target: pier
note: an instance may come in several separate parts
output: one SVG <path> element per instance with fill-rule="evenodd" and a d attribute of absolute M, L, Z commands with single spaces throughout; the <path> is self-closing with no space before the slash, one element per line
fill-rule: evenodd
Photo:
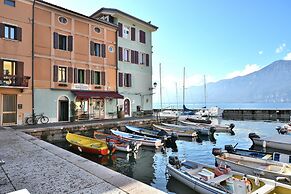
<path fill-rule="evenodd" d="M 93 128 L 104 128 L 110 126 L 121 126 L 127 124 L 141 124 L 155 122 L 154 118 L 147 118 L 145 119 L 133 119 L 115 120 L 97 121 L 77 123 L 50 124 L 46 127 L 41 125 L 33 126 L 16 126 L 15 129 L 8 127 L 4 128 L 0 128 L 0 160 L 4 160 L 5 164 L 0 169 L 0 193 L 6 193 L 22 189 L 26 189 L 31 193 L 124 193 L 163 193 L 163 192 L 150 186 L 109 169 L 63 149 L 44 141 L 36 137 L 44 137 L 51 140 L 62 138 L 68 129 L 71 131 L 86 130 Z"/>
<path fill-rule="evenodd" d="M 270 110 L 272 109 L 227 109 L 225 110 L 224 110 L 222 115 L 223 119 L 230 120 L 290 120 L 291 114 L 291 110 L 289 109 L 284 110 L 274 109 Z"/>

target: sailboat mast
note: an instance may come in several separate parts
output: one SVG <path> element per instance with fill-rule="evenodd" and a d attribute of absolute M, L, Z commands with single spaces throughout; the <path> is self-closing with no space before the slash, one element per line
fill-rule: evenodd
<path fill-rule="evenodd" d="M 160 105 L 161 107 L 160 106 L 161 110 L 162 112 L 162 80 L 161 75 L 162 77 L 161 72 L 161 64 L 160 62 L 159 67 L 160 81 Z"/>
<path fill-rule="evenodd" d="M 177 107 L 177 112 L 178 110 L 178 90 L 177 81 L 176 84 L 176 93 Z"/>
<path fill-rule="evenodd" d="M 183 105 L 185 105 L 185 68 L 184 66 L 183 75 Z"/>
<path fill-rule="evenodd" d="M 204 99 L 205 109 L 206 107 L 206 78 L 204 74 Z"/>

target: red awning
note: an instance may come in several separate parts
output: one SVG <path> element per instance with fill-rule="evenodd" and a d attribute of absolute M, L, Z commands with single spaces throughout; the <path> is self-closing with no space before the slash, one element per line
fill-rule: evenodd
<path fill-rule="evenodd" d="M 74 93 L 77 97 L 82 98 L 110 98 L 119 99 L 117 98 L 123 99 L 124 97 L 116 92 L 106 91 L 72 91 L 72 93 Z"/>

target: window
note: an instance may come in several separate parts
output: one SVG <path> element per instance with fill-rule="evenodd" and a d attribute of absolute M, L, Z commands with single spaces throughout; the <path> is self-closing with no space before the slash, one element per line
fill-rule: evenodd
<path fill-rule="evenodd" d="M 113 46 L 109 46 L 108 48 L 109 52 L 113 53 L 114 51 L 114 47 Z"/>
<path fill-rule="evenodd" d="M 128 49 L 124 49 L 123 60 L 129 62 L 129 61 L 130 53 L 129 55 L 130 51 Z"/>
<path fill-rule="evenodd" d="M 129 37 L 129 27 L 125 26 L 123 28 L 123 37 L 128 39 Z"/>
<path fill-rule="evenodd" d="M 58 18 L 60 23 L 65 24 L 67 24 L 68 21 L 65 17 L 61 16 Z"/>
<path fill-rule="evenodd" d="M 15 62 L 9 61 L 3 61 L 3 75 L 6 76 L 11 76 L 16 75 L 15 68 L 16 65 Z"/>
<path fill-rule="evenodd" d="M 100 28 L 96 27 L 95 26 L 94 30 L 96 33 L 100 33 L 101 32 Z"/>
<path fill-rule="evenodd" d="M 145 64 L 145 59 L 146 55 L 143 53 L 141 53 L 140 56 L 140 64 Z"/>
<path fill-rule="evenodd" d="M 15 1 L 13 0 L 4 0 L 4 4 L 10 6 L 15 7 Z"/>
<path fill-rule="evenodd" d="M 146 43 L 146 35 L 144 31 L 140 30 L 139 33 L 140 31 L 140 42 L 142 43 Z"/>
<path fill-rule="evenodd" d="M 131 83 L 132 85 L 131 80 L 131 74 L 126 74 L 125 72 L 124 77 L 124 86 L 127 87 L 131 87 Z"/>
<path fill-rule="evenodd" d="M 95 71 L 94 74 L 94 84 L 97 85 L 101 85 L 101 76 L 99 71 Z"/>
<path fill-rule="evenodd" d="M 78 83 L 80 83 L 84 84 L 85 82 L 85 71 L 80 69 L 78 69 Z"/>
<path fill-rule="evenodd" d="M 67 75 L 66 71 L 67 73 L 67 68 L 65 67 L 58 67 L 58 82 L 67 82 L 67 76 L 65 75 Z"/>
<path fill-rule="evenodd" d="M 8 25 L 5 25 L 4 29 L 5 27 L 5 33 L 4 37 L 7 39 L 16 40 L 16 27 Z"/>
<path fill-rule="evenodd" d="M 94 55 L 100 57 L 100 44 L 98 43 L 94 43 Z"/>
<path fill-rule="evenodd" d="M 59 35 L 59 49 L 63 50 L 67 50 L 67 36 L 61 35 Z"/>

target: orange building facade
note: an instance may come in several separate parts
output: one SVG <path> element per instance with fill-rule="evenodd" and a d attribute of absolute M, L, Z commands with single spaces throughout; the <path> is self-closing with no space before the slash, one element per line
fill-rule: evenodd
<path fill-rule="evenodd" d="M 20 124 L 23 124 L 25 117 L 32 113 L 32 91 L 31 87 L 32 59 L 31 60 L 32 52 L 32 43 L 31 45 L 32 38 L 31 34 L 32 30 L 31 16 L 32 4 L 30 1 L 15 1 L 1 0 L 0 3 L 0 126 Z"/>
<path fill-rule="evenodd" d="M 35 110 L 36 114 L 43 112 L 47 116 L 49 117 L 51 122 L 69 121 L 73 114 L 71 109 L 74 105 L 77 111 L 76 114 L 79 119 L 101 119 L 116 115 L 117 98 L 123 98 L 117 93 L 116 80 L 117 67 L 116 46 L 116 41 L 117 27 L 109 23 L 102 21 L 93 19 L 78 13 L 41 1 L 37 1 L 35 8 L 35 77 L 34 81 L 35 85 Z"/>

